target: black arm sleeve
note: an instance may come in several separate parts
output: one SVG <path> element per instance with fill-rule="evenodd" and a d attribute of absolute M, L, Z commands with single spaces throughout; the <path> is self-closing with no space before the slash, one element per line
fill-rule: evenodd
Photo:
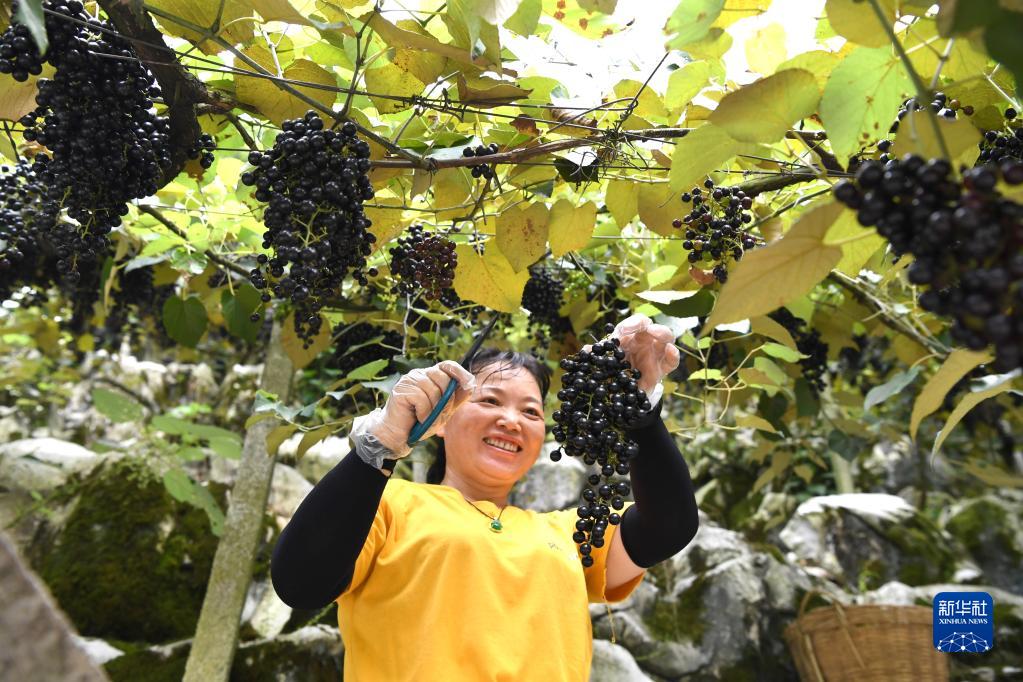
<path fill-rule="evenodd" d="M 308 609 L 321 608 L 337 598 L 350 582 L 358 556 L 368 536 L 388 478 L 361 460 L 353 449 L 329 472 L 319 481 L 302 502 L 278 539 L 271 560 L 271 577 L 274 588 L 281 600 L 293 608 Z"/>
<path fill-rule="evenodd" d="M 634 563 L 641 567 L 648 568 L 676 554 L 689 544 L 697 532 L 699 521 L 694 489 L 687 464 L 660 416 L 661 406 L 660 402 L 638 424 L 627 430 L 627 434 L 639 447 L 639 453 L 629 461 L 631 485 L 635 504 L 627 509 L 622 518 L 621 529 L 623 546 Z"/>

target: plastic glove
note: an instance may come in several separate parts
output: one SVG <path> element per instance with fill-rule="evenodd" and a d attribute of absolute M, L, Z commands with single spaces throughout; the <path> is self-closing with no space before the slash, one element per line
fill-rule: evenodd
<path fill-rule="evenodd" d="M 626 360 L 642 374 L 637 384 L 646 394 L 652 405 L 655 405 L 663 393 L 662 378 L 678 366 L 680 359 L 680 354 L 674 343 L 674 335 L 668 327 L 653 323 L 649 317 L 636 313 L 618 324 L 610 336 L 619 339 L 621 348 L 626 354 Z"/>
<path fill-rule="evenodd" d="M 349 437 L 353 448 L 362 459 L 375 468 L 381 468 L 384 459 L 400 459 L 412 452 L 407 440 L 414 425 L 425 420 L 440 400 L 450 380 L 458 381 L 459 385 L 443 410 L 423 437 L 427 438 L 449 419 L 454 410 L 472 394 L 476 384 L 475 376 L 455 362 L 447 360 L 428 368 L 416 369 L 402 376 L 396 384 L 385 406 L 355 419 Z"/>

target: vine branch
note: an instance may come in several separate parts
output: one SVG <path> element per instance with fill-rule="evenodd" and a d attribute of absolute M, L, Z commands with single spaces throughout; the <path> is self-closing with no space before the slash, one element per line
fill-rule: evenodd
<path fill-rule="evenodd" d="M 178 236 L 188 241 L 187 235 L 152 206 L 142 204 L 137 206 L 140 212 L 145 213 L 153 217 L 165 227 Z M 236 274 L 247 279 L 249 275 L 247 271 L 240 266 L 225 259 L 209 250 L 203 252 L 211 261 Z"/>

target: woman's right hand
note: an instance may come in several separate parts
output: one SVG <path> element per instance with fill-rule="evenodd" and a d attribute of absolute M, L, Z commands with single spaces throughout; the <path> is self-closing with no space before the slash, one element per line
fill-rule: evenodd
<path fill-rule="evenodd" d="M 416 423 L 424 421 L 439 402 L 450 381 L 457 381 L 459 385 L 443 410 L 422 438 L 428 437 L 447 421 L 453 411 L 472 394 L 475 387 L 475 376 L 455 362 L 447 360 L 427 368 L 415 369 L 401 377 L 394 387 L 384 408 L 375 410 L 370 414 L 357 419 L 350 434 L 354 444 L 362 446 L 359 454 L 364 453 L 375 462 L 379 458 L 398 459 L 408 455 L 411 449 L 407 442 L 412 429 Z"/>

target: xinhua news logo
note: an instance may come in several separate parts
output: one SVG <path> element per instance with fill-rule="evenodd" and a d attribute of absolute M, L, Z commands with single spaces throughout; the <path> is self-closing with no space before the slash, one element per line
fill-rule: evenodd
<path fill-rule="evenodd" d="M 937 650 L 948 653 L 985 653 L 994 647 L 994 629 L 993 600 L 989 592 L 940 592 L 933 599 L 933 643 Z"/>

